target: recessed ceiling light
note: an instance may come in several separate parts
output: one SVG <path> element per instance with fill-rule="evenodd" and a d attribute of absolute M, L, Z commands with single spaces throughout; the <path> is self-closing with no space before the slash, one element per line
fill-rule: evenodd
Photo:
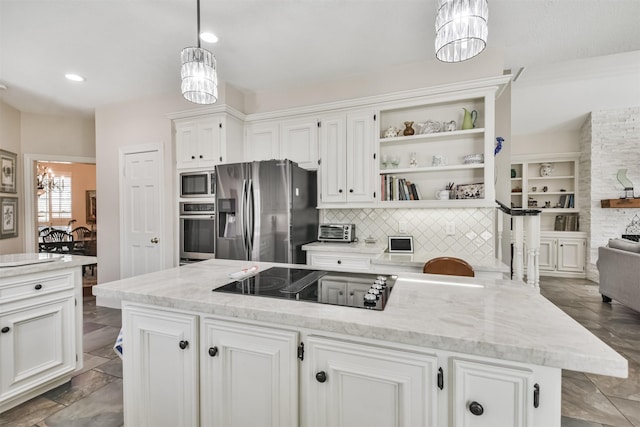
<path fill-rule="evenodd" d="M 65 76 L 68 80 L 70 80 L 76 82 L 84 82 L 85 80 L 85 78 L 79 75 L 71 73 L 65 74 Z"/>
<path fill-rule="evenodd" d="M 202 32 L 200 35 L 200 39 L 208 43 L 217 43 L 219 39 L 218 38 L 217 36 L 212 33 L 206 32 Z"/>

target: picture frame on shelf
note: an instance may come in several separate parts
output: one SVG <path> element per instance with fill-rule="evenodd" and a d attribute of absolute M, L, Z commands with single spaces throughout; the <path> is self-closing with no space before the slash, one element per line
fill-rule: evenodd
<path fill-rule="evenodd" d="M 4 150 L 0 149 L 0 192 L 5 193 L 17 193 L 16 184 L 17 170 L 16 172 L 17 160 L 17 154 Z"/>
<path fill-rule="evenodd" d="M 95 224 L 97 219 L 97 209 L 96 194 L 96 190 L 86 190 L 86 224 Z"/>
<path fill-rule="evenodd" d="M 456 199 L 484 199 L 485 192 L 484 183 L 475 183 L 473 184 L 464 184 L 456 186 Z"/>
<path fill-rule="evenodd" d="M 2 239 L 18 237 L 18 197 L 0 197 L 0 213 L 1 217 L 0 230 L 0 239 Z"/>

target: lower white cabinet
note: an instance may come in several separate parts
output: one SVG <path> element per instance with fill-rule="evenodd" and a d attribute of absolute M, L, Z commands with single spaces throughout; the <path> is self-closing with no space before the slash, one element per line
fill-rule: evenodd
<path fill-rule="evenodd" d="M 124 405 L 125 425 L 140 427 L 178 427 L 199 426 L 198 383 L 198 332 L 196 315 L 166 310 L 128 305 L 123 307 L 123 326 L 124 338 L 123 349 Z"/>
<path fill-rule="evenodd" d="M 252 426 L 292 427 L 298 426 L 298 368 L 296 356 L 299 339 L 297 332 L 255 326 L 206 317 L 202 319 L 201 383 L 201 426 L 233 427 Z"/>
<path fill-rule="evenodd" d="M 498 426 L 521 427 L 532 427 L 534 406 L 538 405 L 534 398 L 539 389 L 539 385 L 534 385 L 533 372 L 527 369 L 521 369 L 452 358 L 451 362 L 452 382 L 452 425 L 458 427 L 494 427 Z"/>
<path fill-rule="evenodd" d="M 539 265 L 540 275 L 554 276 L 577 277 L 584 277 L 585 273 L 586 255 L 586 238 L 582 237 L 566 237 L 558 236 L 557 233 L 545 233 L 543 232 L 540 239 Z"/>
<path fill-rule="evenodd" d="M 332 304 L 354 306 L 364 307 L 364 296 L 369 290 L 372 284 L 371 280 L 364 279 L 360 280 L 352 278 L 345 280 L 341 278 L 328 275 L 319 280 L 319 289 L 318 293 L 320 301 L 325 303 Z"/>
<path fill-rule="evenodd" d="M 305 425 L 321 427 L 326 426 L 400 426 L 413 427 L 438 425 L 436 385 L 437 359 L 436 355 L 397 351 L 392 349 L 312 336 L 307 339 L 308 362 L 304 369 L 306 390 L 304 403 Z"/>
<path fill-rule="evenodd" d="M 125 303 L 123 308 L 124 346 L 124 390 L 125 424 L 135 426 L 173 426 L 234 427 L 238 426 L 307 427 L 343 426 L 466 427 L 560 427 L 561 370 L 464 354 L 338 334 L 326 334 L 300 327 L 283 327 L 203 314 Z"/>
<path fill-rule="evenodd" d="M 13 277 L 0 280 L 0 413 L 69 380 L 76 369 L 82 366 L 81 352 L 82 346 L 82 308 L 75 303 L 81 292 L 80 267 L 76 271 L 64 270 Z"/>

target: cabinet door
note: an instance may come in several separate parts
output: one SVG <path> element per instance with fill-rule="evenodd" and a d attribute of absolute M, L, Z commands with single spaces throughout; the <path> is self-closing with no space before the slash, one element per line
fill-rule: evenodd
<path fill-rule="evenodd" d="M 200 167 L 212 167 L 222 162 L 222 147 L 220 121 L 218 118 L 208 118 L 198 122 L 198 143 L 197 156 L 199 160 L 198 165 Z"/>
<path fill-rule="evenodd" d="M 246 131 L 246 161 L 255 161 L 275 159 L 280 159 L 279 137 L 279 126 L 278 122 L 266 122 L 264 123 L 253 123 L 247 126 Z"/>
<path fill-rule="evenodd" d="M 401 426 L 412 427 L 437 425 L 437 391 L 436 382 L 437 358 L 433 355 L 405 352 L 384 348 L 334 340 L 313 336 L 308 339 L 307 353 L 310 359 L 306 365 L 303 383 L 307 386 L 303 406 L 306 426 Z"/>
<path fill-rule="evenodd" d="M 452 425 L 456 427 L 495 427 L 499 426 L 520 427 L 532 426 L 533 416 L 533 373 L 529 370 L 512 367 L 500 366 L 462 360 L 452 359 L 453 382 L 452 409 Z"/>
<path fill-rule="evenodd" d="M 374 200 L 374 184 L 379 181 L 375 179 L 374 158 L 375 149 L 373 112 L 366 111 L 359 113 L 351 113 L 347 115 L 347 152 L 346 157 L 348 162 L 348 166 L 346 170 L 346 178 L 347 200 L 351 202 L 366 202 Z"/>
<path fill-rule="evenodd" d="M 201 385 L 202 415 L 202 426 L 234 427 L 238 426 L 262 426 L 285 427 L 298 425 L 298 368 L 296 356 L 298 341 L 298 333 L 294 332 L 233 323 L 215 319 L 205 318 L 202 323 L 202 335 L 203 349 L 201 357 L 202 381 Z"/>
<path fill-rule="evenodd" d="M 347 200 L 346 181 L 347 156 L 346 141 L 347 141 L 344 115 L 325 118 L 321 121 L 320 132 L 320 155 L 321 161 L 319 175 L 320 173 L 320 200 L 327 203 L 334 202 L 343 202 Z"/>
<path fill-rule="evenodd" d="M 583 272 L 585 267 L 585 249 L 586 243 L 584 239 L 561 238 L 563 239 L 558 239 L 558 265 L 557 267 L 558 271 L 579 272 Z"/>
<path fill-rule="evenodd" d="M 331 304 L 345 305 L 347 297 L 346 294 L 347 283 L 344 281 L 325 279 L 321 279 L 319 283 L 320 291 L 319 293 L 320 297 L 320 301 L 324 303 Z"/>
<path fill-rule="evenodd" d="M 125 418 L 125 425 L 141 427 L 172 426 L 198 426 L 198 374 L 197 353 L 198 349 L 197 318 L 193 315 L 164 310 L 133 306 L 126 306 L 123 311 L 124 344 L 123 361 L 124 386 Z"/>
<path fill-rule="evenodd" d="M 281 134 L 280 157 L 296 161 L 300 167 L 311 170 L 318 169 L 318 120 L 314 117 L 295 120 L 286 121 L 281 124 Z"/>
<path fill-rule="evenodd" d="M 556 252 L 557 240 L 555 239 L 541 238 L 540 241 L 539 264 L 539 269 L 542 271 L 556 271 Z M 525 264 L 527 255 L 525 251 Z"/>
<path fill-rule="evenodd" d="M 76 343 L 74 298 L 72 294 L 53 299 L 53 301 L 11 311 L 1 310 L 5 313 L 0 316 L 0 326 L 3 330 L 0 334 L 0 349 L 2 350 L 0 362 L 0 401 L 13 397 L 19 393 L 73 371 L 76 367 Z"/>
<path fill-rule="evenodd" d="M 197 167 L 199 162 L 198 155 L 198 132 L 196 122 L 183 122 L 175 124 L 176 132 L 176 153 L 177 169 Z"/>
<path fill-rule="evenodd" d="M 369 281 L 365 282 L 356 282 L 350 281 L 347 285 L 347 305 L 352 306 L 364 307 L 364 295 L 367 294 L 373 283 Z"/>

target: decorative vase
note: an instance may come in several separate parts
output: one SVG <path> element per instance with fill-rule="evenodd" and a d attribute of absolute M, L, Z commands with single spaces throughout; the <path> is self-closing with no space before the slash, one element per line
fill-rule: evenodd
<path fill-rule="evenodd" d="M 540 176 L 542 177 L 551 176 L 551 175 L 553 171 L 553 165 L 550 163 L 542 163 L 540 167 Z"/>
<path fill-rule="evenodd" d="M 412 121 L 408 121 L 404 122 L 404 124 L 406 127 L 403 132 L 404 136 L 407 136 L 414 135 L 415 132 L 412 126 L 414 122 Z"/>
<path fill-rule="evenodd" d="M 475 110 L 469 111 L 465 108 L 463 108 L 464 112 L 464 116 L 463 120 L 462 127 L 463 130 L 467 130 L 475 128 L 475 123 L 477 119 L 477 111 Z"/>
<path fill-rule="evenodd" d="M 384 138 L 388 138 L 397 137 L 398 135 L 399 130 L 392 126 L 389 126 L 384 133 Z"/>
<path fill-rule="evenodd" d="M 516 171 L 515 169 L 511 169 L 511 178 L 516 178 Z"/>

